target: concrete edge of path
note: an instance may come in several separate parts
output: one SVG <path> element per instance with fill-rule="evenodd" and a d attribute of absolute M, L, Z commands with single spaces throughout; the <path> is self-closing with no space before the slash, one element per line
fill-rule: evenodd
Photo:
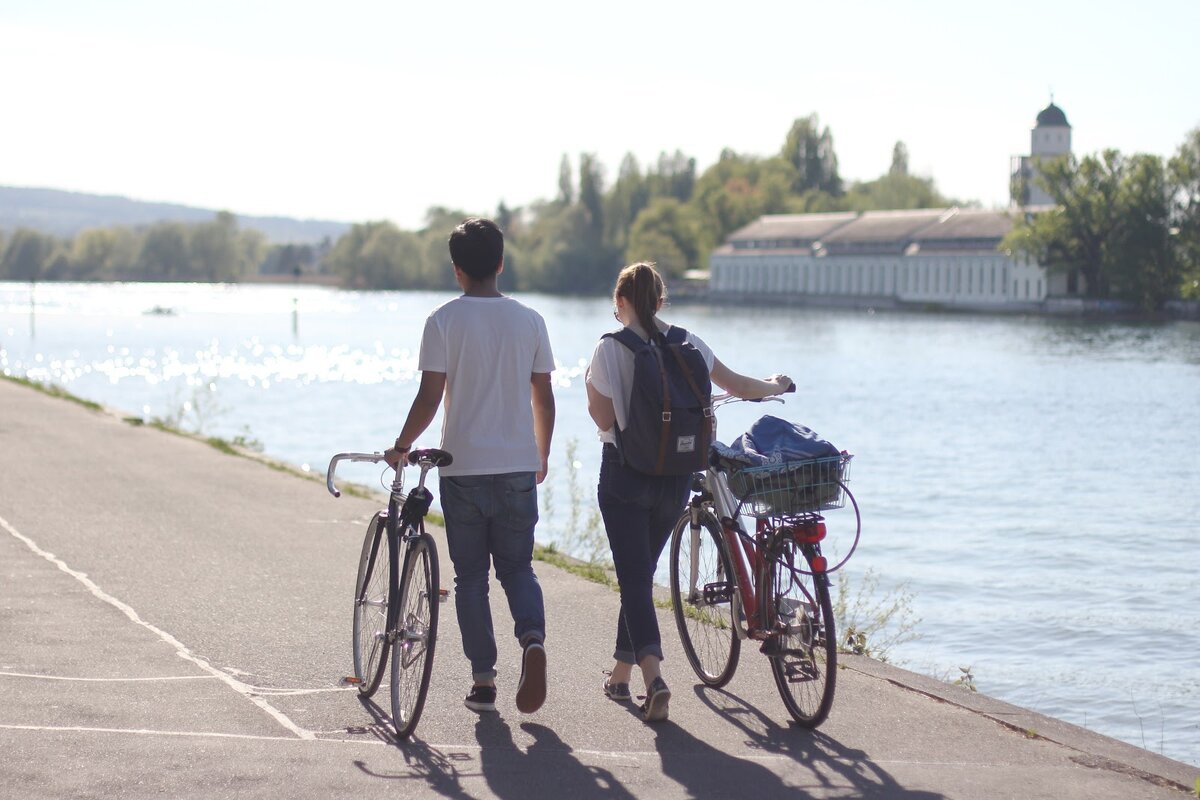
<path fill-rule="evenodd" d="M 1193 792 L 1200 783 L 1200 769 L 1094 731 L 1011 704 L 968 689 L 863 656 L 844 654 L 838 656 L 841 666 L 982 716 L 1031 738 L 1043 739 L 1078 752 L 1071 760 L 1085 767 L 1107 770 L 1141 778 L 1157 785 Z"/>

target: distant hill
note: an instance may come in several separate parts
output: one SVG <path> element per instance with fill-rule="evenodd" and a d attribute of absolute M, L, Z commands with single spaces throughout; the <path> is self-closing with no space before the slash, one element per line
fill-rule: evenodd
<path fill-rule="evenodd" d="M 136 227 L 166 220 L 188 223 L 211 221 L 218 211 L 174 204 L 137 201 L 125 197 L 87 194 L 51 189 L 0 186 L 0 231 L 10 232 L 20 226 L 64 237 L 72 236 L 86 228 L 120 226 Z M 334 241 L 351 227 L 346 223 L 316 220 L 302 220 L 284 217 L 264 217 L 246 216 L 234 213 L 241 228 L 260 230 L 272 244 L 315 244 L 327 237 Z"/>

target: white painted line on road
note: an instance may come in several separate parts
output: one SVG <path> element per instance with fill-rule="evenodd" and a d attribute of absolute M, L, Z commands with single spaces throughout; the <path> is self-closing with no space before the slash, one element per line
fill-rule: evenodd
<path fill-rule="evenodd" d="M 213 680 L 215 676 L 209 675 L 166 676 L 156 677 L 73 677 L 0 671 L 0 677 L 12 677 L 44 680 L 90 682 L 151 682 L 185 680 Z"/>
<path fill-rule="evenodd" d="M 143 620 L 132 607 L 105 592 L 84 574 L 71 568 L 63 561 L 37 545 L 34 541 L 22 534 L 5 519 L 0 516 L 0 526 L 26 545 L 31 550 L 83 584 L 95 597 L 119 610 L 133 622 L 150 631 L 176 650 L 178 656 L 193 663 L 206 672 L 219 679 L 275 719 L 278 723 L 301 739 L 315 739 L 313 733 L 298 726 L 283 713 L 255 695 L 253 688 L 211 665 L 203 659 L 195 655 L 172 635 Z"/>
<path fill-rule="evenodd" d="M 176 731 L 90 727 L 78 726 L 40 726 L 0 724 L 0 729 L 45 732 L 105 733 L 160 736 L 226 738 L 241 739 L 294 742 L 297 738 L 288 736 L 272 736 L 210 732 Z"/>
<path fill-rule="evenodd" d="M 256 694 L 270 696 L 298 696 L 325 693 L 358 692 L 357 687 L 338 687 L 307 689 L 278 689 L 263 687 L 248 687 Z"/>

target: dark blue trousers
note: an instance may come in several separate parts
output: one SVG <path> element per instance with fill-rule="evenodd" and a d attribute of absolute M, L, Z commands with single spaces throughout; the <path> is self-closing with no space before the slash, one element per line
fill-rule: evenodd
<path fill-rule="evenodd" d="M 614 658 L 620 662 L 637 664 L 647 654 L 663 658 L 660 633 L 653 598 L 653 582 L 659 558 L 686 503 L 691 483 L 691 475 L 673 476 L 653 476 L 644 474 L 622 464 L 615 446 L 604 444 L 598 489 L 598 502 L 608 538 L 620 589 L 621 607 L 618 620 Z"/>

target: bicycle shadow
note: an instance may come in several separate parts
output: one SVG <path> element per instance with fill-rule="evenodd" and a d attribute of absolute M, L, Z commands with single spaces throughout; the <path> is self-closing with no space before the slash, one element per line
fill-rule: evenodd
<path fill-rule="evenodd" d="M 403 756 L 406 768 L 402 771 L 379 771 L 358 758 L 352 762 L 359 771 L 370 777 L 392 780 L 422 780 L 428 788 L 445 797 L 460 800 L 475 800 L 461 785 L 462 774 L 453 762 L 454 754 L 448 755 L 419 740 L 398 738 L 393 731 L 391 720 L 385 711 L 370 699 L 359 696 L 359 701 L 375 722 L 364 729 L 378 739 L 394 746 Z"/>
<path fill-rule="evenodd" d="M 845 746 L 822 731 L 805 728 L 790 721 L 785 727 L 744 699 L 726 690 L 696 685 L 694 691 L 700 701 L 748 736 L 746 745 L 769 755 L 784 757 L 803 767 L 811 784 L 808 788 L 822 796 L 845 791 L 848 784 L 855 797 L 915 800 L 939 800 L 945 796 L 936 793 L 903 787 L 887 772 L 870 761 L 865 751 Z M 712 785 L 709 777 L 744 774 L 729 781 L 730 791 L 736 790 L 741 780 L 756 780 L 760 770 L 772 775 L 762 785 L 770 788 L 761 797 L 802 797 L 806 787 L 789 786 L 764 767 L 718 751 L 675 726 L 673 730 L 664 729 L 659 751 L 663 758 L 664 771 L 668 770 L 667 761 L 673 745 L 697 747 L 706 752 L 700 757 L 721 760 L 715 776 L 691 777 L 692 783 L 675 778 L 696 792 Z M 716 703 L 714 695 L 729 701 L 724 705 Z M 686 777 L 688 769 L 684 766 L 678 771 Z"/>
<path fill-rule="evenodd" d="M 536 740 L 524 751 L 515 744 L 510 727 L 498 714 L 483 714 L 474 727 L 480 749 L 481 770 L 490 790 L 496 797 L 514 800 L 557 800 L 564 797 L 583 798 L 607 798 L 613 800 L 633 800 L 633 796 L 610 770 L 581 763 L 573 754 L 572 749 L 551 729 L 536 723 L 522 723 L 520 728 Z"/>

